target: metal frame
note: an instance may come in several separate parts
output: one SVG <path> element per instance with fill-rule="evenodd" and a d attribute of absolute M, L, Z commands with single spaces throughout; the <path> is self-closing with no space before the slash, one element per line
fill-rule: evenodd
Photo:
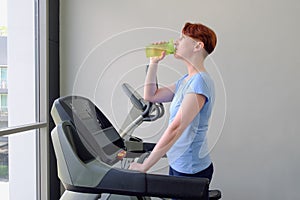
<path fill-rule="evenodd" d="M 35 69 L 36 67 L 36 108 L 36 123 L 26 124 L 0 129 L 0 136 L 6 136 L 14 134 L 32 130 L 36 130 L 36 144 L 37 150 L 36 154 L 37 160 L 37 164 L 36 168 L 37 178 L 36 183 L 37 181 L 37 188 L 36 200 L 49 200 L 49 186 L 48 182 L 49 178 L 49 143 L 48 145 L 49 137 L 48 131 L 49 121 L 49 117 L 48 112 L 49 108 L 48 104 L 49 98 L 49 85 L 48 76 L 49 72 L 48 61 L 48 0 L 34 0 L 35 6 L 35 32 L 36 64 Z"/>
<path fill-rule="evenodd" d="M 0 136 L 5 136 L 14 134 L 27 131 L 37 129 L 43 128 L 47 127 L 47 123 L 45 122 L 37 122 L 39 123 L 34 123 L 25 125 L 15 126 L 2 129 L 0 129 Z"/>

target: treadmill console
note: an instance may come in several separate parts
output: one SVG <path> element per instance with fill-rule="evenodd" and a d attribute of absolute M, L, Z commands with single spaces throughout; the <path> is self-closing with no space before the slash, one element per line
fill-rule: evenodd
<path fill-rule="evenodd" d="M 98 109 L 96 105 L 92 103 L 89 99 L 83 97 L 77 96 L 67 96 L 56 100 L 52 108 L 51 114 L 56 124 L 63 121 L 71 121 L 74 125 L 83 141 L 84 145 L 93 153 L 93 156 L 98 157 L 104 162 L 110 165 L 112 165 L 119 161 L 120 157 L 123 153 L 125 149 L 124 142 L 117 131 L 103 113 Z"/>

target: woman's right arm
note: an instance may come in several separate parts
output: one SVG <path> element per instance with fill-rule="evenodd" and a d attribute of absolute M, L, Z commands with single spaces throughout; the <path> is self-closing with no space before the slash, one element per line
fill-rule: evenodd
<path fill-rule="evenodd" d="M 165 57 L 165 53 L 162 53 L 161 57 L 152 58 L 151 57 L 150 62 L 146 76 L 144 88 L 144 99 L 151 102 L 155 102 L 159 103 L 164 102 L 169 102 L 173 100 L 175 89 L 175 84 L 168 86 L 160 88 L 157 88 L 156 79 L 159 61 L 161 60 Z"/>

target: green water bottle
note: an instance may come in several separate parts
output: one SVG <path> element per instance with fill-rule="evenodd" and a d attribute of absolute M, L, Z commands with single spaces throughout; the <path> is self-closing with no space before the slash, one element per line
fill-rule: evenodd
<path fill-rule="evenodd" d="M 161 54 L 164 50 L 166 53 L 166 55 L 173 54 L 175 53 L 175 49 L 173 40 L 171 39 L 169 42 L 161 44 L 153 44 L 146 46 L 146 56 L 147 58 L 152 57 L 157 57 L 161 56 Z"/>

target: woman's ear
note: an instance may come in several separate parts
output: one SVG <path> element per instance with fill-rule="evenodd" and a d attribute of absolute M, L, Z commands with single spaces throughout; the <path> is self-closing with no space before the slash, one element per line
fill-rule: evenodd
<path fill-rule="evenodd" d="M 201 48 L 204 48 L 204 43 L 202 42 L 198 42 Z"/>
<path fill-rule="evenodd" d="M 196 51 L 199 51 L 204 48 L 204 43 L 202 42 L 197 42 L 197 43 L 194 48 L 195 48 Z"/>

